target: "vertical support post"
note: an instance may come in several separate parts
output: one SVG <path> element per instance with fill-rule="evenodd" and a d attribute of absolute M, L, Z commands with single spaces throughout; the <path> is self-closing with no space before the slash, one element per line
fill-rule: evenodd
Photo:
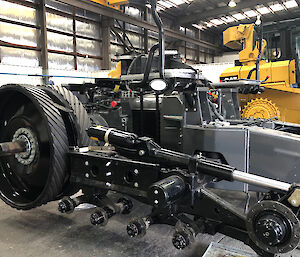
<path fill-rule="evenodd" d="M 148 52 L 148 47 L 149 49 L 148 43 L 149 35 L 148 30 L 144 28 L 144 53 L 147 54 Z M 144 21 L 148 21 L 148 8 L 145 8 L 144 13 Z"/>
<path fill-rule="evenodd" d="M 184 41 L 184 57 L 186 61 L 187 59 L 187 43 L 188 42 Z M 187 33 L 186 32 L 186 26 L 184 29 L 185 37 Z"/>
<path fill-rule="evenodd" d="M 109 17 L 102 16 L 102 27 L 101 25 L 102 31 L 102 48 L 103 64 L 103 68 L 107 70 L 110 70 L 111 68 L 111 57 L 110 40 L 110 36 L 111 26 L 113 26 L 113 19 Z"/>
<path fill-rule="evenodd" d="M 200 62 L 200 46 L 198 45 L 196 45 L 196 56 L 195 60 L 198 65 Z M 196 39 L 199 40 L 200 40 L 200 31 L 201 30 L 197 29 L 196 34 Z"/>
<path fill-rule="evenodd" d="M 42 68 L 42 74 L 46 76 L 45 78 L 44 76 L 43 79 L 43 84 L 49 84 L 49 77 L 47 77 L 49 75 L 48 67 L 48 55 L 47 36 L 46 16 L 46 13 L 45 0 L 40 0 L 38 1 L 37 14 L 37 22 L 40 26 L 41 28 L 40 38 L 39 36 L 38 44 L 41 50 L 40 61 L 40 65 Z"/>
<path fill-rule="evenodd" d="M 74 69 L 76 70 L 78 69 L 77 62 L 77 50 L 76 33 L 76 22 L 75 15 L 76 17 L 75 8 L 74 6 L 72 10 L 73 18 L 73 44 L 74 60 Z"/>

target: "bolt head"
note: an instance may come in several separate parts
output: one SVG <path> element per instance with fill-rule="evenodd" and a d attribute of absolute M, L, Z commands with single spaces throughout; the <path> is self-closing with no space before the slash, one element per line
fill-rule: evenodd
<path fill-rule="evenodd" d="M 87 161 L 85 161 L 85 166 L 88 166 L 89 164 L 89 162 Z"/>
<path fill-rule="evenodd" d="M 86 173 L 85 176 L 87 178 L 89 178 L 89 173 Z"/>
<path fill-rule="evenodd" d="M 139 185 L 136 181 L 134 184 L 134 188 L 135 186 L 136 188 L 140 186 Z"/>

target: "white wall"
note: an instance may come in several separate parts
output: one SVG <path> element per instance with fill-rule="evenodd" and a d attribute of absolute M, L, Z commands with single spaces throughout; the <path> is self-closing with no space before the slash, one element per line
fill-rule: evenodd
<path fill-rule="evenodd" d="M 40 68 L 18 66 L 10 65 L 6 65 L 0 64 L 0 85 L 11 84 L 19 84 L 42 85 L 42 78 L 37 76 L 27 76 L 30 75 L 42 75 L 42 69 Z M 107 78 L 109 71 L 104 70 L 89 72 L 71 71 L 59 70 L 49 69 L 49 75 L 57 76 L 61 76 L 82 77 L 80 78 L 71 78 L 55 77 L 51 77 L 50 80 L 54 82 L 55 85 L 58 85 L 72 83 L 79 83 L 77 84 L 83 83 L 94 82 L 94 78 Z M 5 75 L 2 73 L 23 74 L 25 75 L 8 75 L 10 74 Z"/>
<path fill-rule="evenodd" d="M 223 63 L 234 62 L 234 61 L 239 59 L 238 54 L 240 53 L 236 52 L 228 52 L 230 53 L 225 53 L 221 56 L 215 56 L 214 60 L 216 64 L 217 63 Z"/>

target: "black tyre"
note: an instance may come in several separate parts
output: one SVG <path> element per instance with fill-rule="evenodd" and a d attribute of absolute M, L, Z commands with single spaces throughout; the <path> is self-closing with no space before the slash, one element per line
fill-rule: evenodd
<path fill-rule="evenodd" d="M 79 100 L 72 92 L 65 88 L 61 86 L 50 86 L 47 88 L 50 88 L 59 94 L 67 103 L 73 112 L 75 123 L 77 135 L 77 145 L 80 147 L 88 146 L 93 144 L 93 140 L 91 140 L 87 134 L 86 129 L 88 129 L 92 124 L 87 112 L 82 104 Z"/>
<path fill-rule="evenodd" d="M 34 156 L 28 159 L 18 154 L 0 158 L 0 198 L 11 207 L 19 209 L 26 210 L 36 207 L 56 199 L 62 192 L 66 177 L 67 163 L 66 156 L 69 146 L 68 138 L 66 128 L 60 111 L 50 97 L 41 88 L 36 87 L 13 85 L 0 87 L 0 142 L 5 142 L 12 141 L 15 136 L 27 136 L 29 141 L 34 143 L 35 148 L 31 147 L 30 154 L 34 151 Z"/>

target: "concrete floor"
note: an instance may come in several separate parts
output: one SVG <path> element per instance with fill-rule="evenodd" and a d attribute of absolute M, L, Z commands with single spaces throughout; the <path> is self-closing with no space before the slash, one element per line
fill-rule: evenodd
<path fill-rule="evenodd" d="M 218 242 L 227 246 L 253 253 L 251 249 L 242 243 L 220 234 L 214 236 L 204 235 L 198 235 L 195 242 L 191 248 L 183 251 L 179 251 L 174 248 L 171 242 L 173 231 L 171 227 L 163 225 L 157 225 L 150 228 L 146 236 L 140 239 L 132 239 L 127 236 L 126 231 L 126 226 L 132 217 L 139 216 L 149 213 L 149 208 L 139 203 L 135 203 L 134 211 L 129 215 L 125 215 L 113 217 L 106 227 L 95 227 L 89 224 L 89 217 L 92 210 L 77 211 L 73 214 L 67 215 L 60 214 L 57 210 L 57 203 L 53 202 L 33 210 L 22 212 L 13 209 L 0 202 L 0 257 L 81 257 L 126 257 L 124 256 L 136 257 L 201 257 L 211 241 Z M 300 250 L 296 250 L 291 254 L 281 255 L 285 257 L 300 257 Z"/>

